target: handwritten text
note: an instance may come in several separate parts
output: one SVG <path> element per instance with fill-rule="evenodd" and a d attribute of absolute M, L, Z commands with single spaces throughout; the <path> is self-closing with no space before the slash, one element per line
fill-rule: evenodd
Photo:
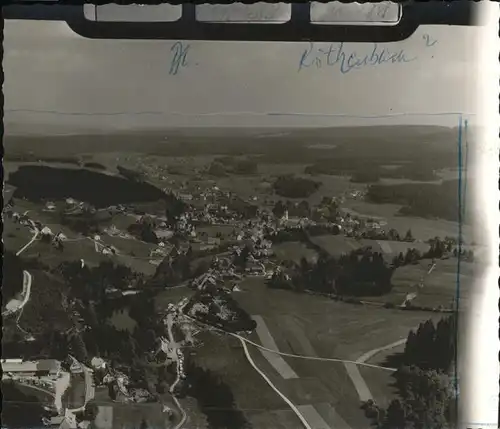
<path fill-rule="evenodd" d="M 311 42 L 309 46 L 302 54 L 300 58 L 299 71 L 306 68 L 338 67 L 339 71 L 344 74 L 370 66 L 376 66 L 384 64 L 407 63 L 415 60 L 417 58 L 409 55 L 402 49 L 392 51 L 386 48 L 380 47 L 377 43 L 373 43 L 371 50 L 361 53 L 354 50 L 350 51 L 346 49 L 343 42 L 336 44 L 332 44 L 328 47 L 320 47 Z"/>
<path fill-rule="evenodd" d="M 171 53 L 169 75 L 177 75 L 182 68 L 186 68 L 189 64 L 187 58 L 190 47 L 190 45 L 186 45 L 181 42 L 176 42 L 170 49 Z"/>
<path fill-rule="evenodd" d="M 435 45 L 437 42 L 437 40 L 432 39 L 430 35 L 424 33 L 423 38 L 425 41 L 427 47 L 431 47 Z"/>

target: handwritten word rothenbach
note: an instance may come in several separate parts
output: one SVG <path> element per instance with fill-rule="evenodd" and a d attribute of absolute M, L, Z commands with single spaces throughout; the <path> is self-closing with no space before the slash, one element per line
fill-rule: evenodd
<path fill-rule="evenodd" d="M 364 53 L 359 53 L 355 50 L 350 51 L 345 48 L 343 42 L 336 44 L 332 44 L 327 47 L 317 45 L 310 43 L 309 47 L 302 53 L 299 65 L 299 71 L 305 68 L 310 68 L 337 67 L 340 72 L 344 74 L 348 73 L 353 70 L 358 70 L 367 67 L 378 66 L 384 64 L 407 63 L 416 59 L 416 57 L 409 57 L 403 48 L 392 52 L 386 48 L 381 48 L 377 43 L 373 43 L 372 49 Z"/>

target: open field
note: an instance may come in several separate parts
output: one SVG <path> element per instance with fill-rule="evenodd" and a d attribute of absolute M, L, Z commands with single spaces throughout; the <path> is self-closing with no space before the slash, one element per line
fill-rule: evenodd
<path fill-rule="evenodd" d="M 7 218 L 4 221 L 4 232 L 2 237 L 5 248 L 6 249 L 16 253 L 20 249 L 27 243 L 31 240 L 32 235 L 27 227 L 17 224 Z"/>
<path fill-rule="evenodd" d="M 101 242 L 107 245 L 116 247 L 121 254 L 113 257 L 96 252 L 94 242 L 90 239 L 73 231 L 67 227 L 59 223 L 57 214 L 43 211 L 41 205 L 22 201 L 22 204 L 17 204 L 16 209 L 22 213 L 28 210 L 28 216 L 39 221 L 45 226 L 49 227 L 53 233 L 62 232 L 68 239 L 63 242 L 64 249 L 62 253 L 50 244 L 37 241 L 23 253 L 23 257 L 35 257 L 41 262 L 52 268 L 65 261 L 83 259 L 89 266 L 94 266 L 111 258 L 117 262 L 128 266 L 135 271 L 150 275 L 155 272 L 156 267 L 149 263 L 149 251 L 157 246 L 131 238 L 125 238 L 101 235 Z M 5 224 L 4 240 L 6 248 L 13 251 L 17 251 L 30 240 L 32 236 L 28 227 L 20 225 L 8 220 Z"/>
<path fill-rule="evenodd" d="M 155 304 L 158 311 L 164 311 L 170 303 L 176 304 L 185 297 L 190 297 L 194 294 L 193 290 L 187 287 L 175 287 L 173 288 L 166 288 L 155 296 Z"/>
<path fill-rule="evenodd" d="M 360 240 L 364 247 L 371 246 L 375 252 L 376 251 L 383 253 L 384 257 L 389 258 L 392 262 L 392 258 L 399 255 L 399 253 L 403 253 L 404 256 L 408 249 L 412 248 L 417 249 L 420 253 L 424 253 L 429 250 L 430 245 L 421 241 L 408 242 L 385 240 Z"/>
<path fill-rule="evenodd" d="M 313 250 L 309 248 L 304 244 L 300 242 L 284 242 L 282 243 L 274 244 L 272 248 L 275 257 L 279 260 L 290 260 L 296 263 L 300 263 L 301 259 L 304 258 L 310 262 L 311 262 L 317 259 L 317 253 Z"/>
<path fill-rule="evenodd" d="M 224 382 L 230 385 L 234 395 L 237 407 L 244 412 L 248 419 L 260 429 L 279 427 L 301 429 L 300 422 L 284 401 L 270 388 L 254 370 L 246 359 L 238 341 L 229 337 L 222 337 L 217 334 L 203 334 L 200 338 L 203 342 L 203 347 L 193 352 L 193 358 L 197 364 L 209 369 L 221 377 Z M 365 418 L 359 411 L 359 399 L 342 363 L 328 362 L 309 362 L 301 359 L 285 358 L 298 374 L 299 378 L 284 380 L 262 355 L 261 351 L 250 345 L 249 352 L 255 363 L 288 398 L 297 406 L 314 407 L 320 415 L 327 411 L 324 406 L 316 408 L 317 404 L 328 404 L 334 408 L 343 420 L 348 422 L 352 428 L 364 428 Z M 328 423 L 332 424 L 332 416 L 322 416 Z M 277 418 L 283 418 L 279 425 L 275 426 Z M 218 350 L 216 355 L 214 349 Z"/>
<path fill-rule="evenodd" d="M 255 371 L 248 362 L 239 341 L 233 338 L 217 334 L 203 333 L 197 337 L 203 344 L 202 348 L 195 349 L 192 353 L 192 358 L 198 366 L 211 370 L 230 386 L 233 392 L 237 406 L 240 410 L 287 409 L 286 405 Z"/>
<path fill-rule="evenodd" d="M 267 288 L 263 279 L 253 278 L 240 283 L 240 288 L 244 291 L 234 296 L 240 304 L 249 314 L 262 316 L 271 331 L 276 342 L 281 351 L 291 353 L 298 353 L 290 348 L 290 344 L 298 344 L 298 340 L 290 332 L 289 319 L 293 314 L 295 329 L 304 329 L 304 337 L 308 339 L 312 347 L 320 357 L 348 359 L 355 359 L 367 351 L 390 343 L 406 337 L 410 329 L 415 328 L 421 322 L 433 316 L 439 319 L 440 315 L 435 313 L 406 311 L 348 304 L 317 296 Z M 294 342 L 289 344 L 288 337 Z"/>
<path fill-rule="evenodd" d="M 418 295 L 413 302 L 416 305 L 436 307 L 440 305 L 446 307 L 450 307 L 456 296 L 457 286 L 457 258 L 451 258 L 446 260 L 438 260 L 436 266 L 430 274 L 426 275 L 429 268 L 430 261 L 424 260 L 415 265 L 410 265 L 398 268 L 394 274 L 392 280 L 394 287 L 390 294 L 394 300 L 396 296 L 403 300 L 407 293 L 417 291 Z M 479 268 L 478 264 L 472 263 L 462 262 L 460 270 L 460 296 L 465 302 L 469 299 L 474 283 L 474 279 L 478 274 Z M 423 288 L 416 288 L 415 285 L 418 284 L 422 277 L 425 277 Z"/>
<path fill-rule="evenodd" d="M 109 256 L 104 255 L 95 251 L 94 243 L 90 240 L 86 239 L 82 239 L 77 241 L 69 241 L 64 243 L 64 251 L 60 251 L 50 244 L 44 243 L 40 241 L 36 241 L 30 248 L 23 253 L 23 257 L 27 258 L 32 257 L 36 258 L 39 261 L 51 268 L 55 268 L 65 261 L 78 261 L 82 258 L 88 266 L 96 266 L 103 261 L 109 260 Z"/>
<path fill-rule="evenodd" d="M 343 364 L 339 362 L 310 361 L 303 359 L 284 357 L 289 364 L 297 374 L 299 378 L 289 379 L 283 379 L 263 356 L 261 351 L 251 345 L 250 354 L 258 366 L 293 404 L 299 407 L 314 407 L 318 413 L 323 414 L 316 407 L 320 404 L 329 404 L 351 428 L 364 428 L 365 420 L 363 414 L 359 412 L 360 401 L 353 384 L 347 373 Z M 334 424 L 327 415 L 322 418 L 334 428 Z M 281 351 L 287 351 L 278 346 Z"/>
<path fill-rule="evenodd" d="M 149 257 L 149 252 L 157 247 L 155 244 L 143 242 L 134 238 L 124 238 L 117 236 L 112 236 L 104 234 L 101 237 L 102 242 L 107 245 L 116 247 L 120 253 L 124 256 Z"/>
<path fill-rule="evenodd" d="M 394 385 L 395 380 L 392 373 L 377 370 L 373 368 L 361 366 L 359 370 L 367 384 L 374 397 L 375 402 L 380 406 L 386 408 L 392 399 L 396 397 L 397 393 L 397 389 Z M 405 345 L 403 344 L 390 349 L 381 351 L 368 360 L 367 363 L 378 365 L 396 366 L 395 364 L 400 354 L 404 352 Z"/>
<path fill-rule="evenodd" d="M 401 234 L 405 234 L 408 229 L 411 229 L 414 237 L 418 240 L 424 241 L 437 236 L 443 238 L 446 236 L 458 237 L 458 223 L 439 219 L 428 219 L 417 217 L 402 216 L 397 214 L 401 206 L 392 204 L 375 204 L 359 200 L 347 200 L 345 204 L 353 213 L 360 214 L 377 219 L 385 220 L 388 224 L 383 228 L 387 229 L 394 228 Z M 466 242 L 470 242 L 474 239 L 473 234 L 473 228 L 469 225 L 462 225 L 462 231 L 463 237 Z"/>
<path fill-rule="evenodd" d="M 311 241 L 315 244 L 319 246 L 328 253 L 332 256 L 337 257 L 344 253 L 349 253 L 364 246 L 357 240 L 353 238 L 344 237 L 343 235 L 325 235 L 319 236 L 311 237 Z"/>
<path fill-rule="evenodd" d="M 234 296 L 250 314 L 262 316 L 280 352 L 309 356 L 355 360 L 365 352 L 406 337 L 410 329 L 416 328 L 418 324 L 432 317 L 438 320 L 440 315 L 420 312 L 407 312 L 378 308 L 350 305 L 329 300 L 325 298 L 307 295 L 301 295 L 286 291 L 267 289 L 261 279 L 248 279 L 239 286 L 245 291 Z M 353 428 L 365 427 L 367 422 L 359 407 L 360 403 L 358 394 L 342 363 L 313 361 L 285 356 L 280 356 L 298 377 L 284 378 L 263 355 L 261 351 L 249 345 L 251 355 L 258 366 L 295 405 L 312 406 L 331 427 L 335 427 L 333 420 L 340 418 Z M 368 368 L 361 373 L 366 376 L 369 387 L 376 399 L 383 402 L 391 397 L 392 393 L 390 372 Z M 259 335 L 253 333 L 249 338 L 259 344 Z M 323 406 L 317 404 L 329 404 L 335 409 L 333 413 Z M 220 368 L 227 368 L 226 363 L 220 363 Z M 245 401 L 254 397 L 250 393 Z M 245 407 L 237 400 L 239 407 Z"/>
<path fill-rule="evenodd" d="M 155 403 L 144 403 L 140 404 L 124 404 L 113 407 L 113 428 L 134 429 L 141 426 L 143 419 L 149 427 L 154 428 L 162 428 L 166 429 L 174 427 L 174 423 L 169 422 L 168 419 L 167 414 L 163 413 L 161 404 Z"/>
<path fill-rule="evenodd" d="M 144 420 L 149 428 L 168 429 L 175 427 L 175 421 L 169 422 L 167 414 L 162 412 L 162 405 L 159 403 L 123 403 L 111 401 L 105 392 L 101 390 L 96 395 L 94 402 L 98 407 L 99 413 L 94 424 L 97 429 L 112 429 L 116 428 L 125 429 L 138 429 Z"/>
<path fill-rule="evenodd" d="M 245 411 L 246 416 L 254 428 L 265 429 L 302 429 L 304 427 L 293 411 L 289 409 L 283 401 L 283 409 L 273 409 L 251 410 Z"/>
<path fill-rule="evenodd" d="M 403 303 L 408 293 L 418 292 L 418 297 L 412 302 L 416 305 L 431 307 L 437 307 L 441 305 L 448 309 L 456 295 L 457 273 L 457 258 L 448 258 L 450 259 L 439 260 L 430 275 L 426 275 L 431 265 L 431 259 L 425 259 L 415 264 L 400 267 L 395 270 L 391 280 L 393 287 L 390 293 L 380 296 L 372 296 L 361 298 L 366 300 L 394 304 L 398 305 Z M 409 248 L 416 248 L 422 253 L 429 249 L 429 244 L 421 242 L 403 242 L 368 240 L 364 239 L 358 240 L 338 235 L 325 235 L 310 238 L 313 242 L 321 247 L 331 255 L 337 257 L 341 254 L 350 252 L 356 248 L 371 247 L 373 251 L 382 253 L 389 264 L 401 251 L 404 255 Z M 474 278 L 480 270 L 480 263 L 461 262 L 460 284 L 461 298 L 467 301 L 472 287 Z M 282 258 L 295 260 L 300 259 L 298 255 L 287 251 L 291 246 L 292 252 L 303 247 L 304 251 L 312 252 L 303 245 L 294 243 L 284 243 L 279 245 L 284 250 L 281 254 Z M 415 290 L 423 277 L 425 281 L 425 288 Z"/>
<path fill-rule="evenodd" d="M 390 402 L 397 397 L 397 388 L 393 385 L 395 380 L 391 372 L 376 370 L 378 369 L 367 367 L 358 367 L 359 370 L 369 389 L 373 396 L 373 400 L 380 406 L 383 408 L 387 408 Z"/>

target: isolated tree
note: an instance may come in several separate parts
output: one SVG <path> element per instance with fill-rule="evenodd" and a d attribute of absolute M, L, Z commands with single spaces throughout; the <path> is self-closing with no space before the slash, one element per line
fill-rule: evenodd
<path fill-rule="evenodd" d="M 245 246 L 241 251 L 239 255 L 240 256 L 236 256 L 235 261 L 235 265 L 243 269 L 246 267 L 247 262 L 250 255 L 250 250 L 248 246 Z"/>
<path fill-rule="evenodd" d="M 415 241 L 414 240 L 411 229 L 408 229 L 405 235 L 404 241 L 411 242 Z"/>
<path fill-rule="evenodd" d="M 388 235 L 389 240 L 399 241 L 400 239 L 400 237 L 398 231 L 393 228 L 391 228 L 388 233 L 387 235 Z"/>

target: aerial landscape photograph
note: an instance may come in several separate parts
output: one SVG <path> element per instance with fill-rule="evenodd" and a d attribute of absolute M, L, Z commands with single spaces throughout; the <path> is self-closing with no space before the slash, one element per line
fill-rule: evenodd
<path fill-rule="evenodd" d="M 468 306 L 473 284 L 478 278 L 485 247 L 472 225 L 474 177 L 467 169 L 467 157 L 460 147 L 473 147 L 474 137 L 466 127 L 410 124 L 295 128 L 172 128 L 77 134 L 5 133 L 4 173 L 2 315 L 2 428 L 189 429 L 406 429 L 433 429 L 453 427 L 456 416 L 457 315 Z"/>

